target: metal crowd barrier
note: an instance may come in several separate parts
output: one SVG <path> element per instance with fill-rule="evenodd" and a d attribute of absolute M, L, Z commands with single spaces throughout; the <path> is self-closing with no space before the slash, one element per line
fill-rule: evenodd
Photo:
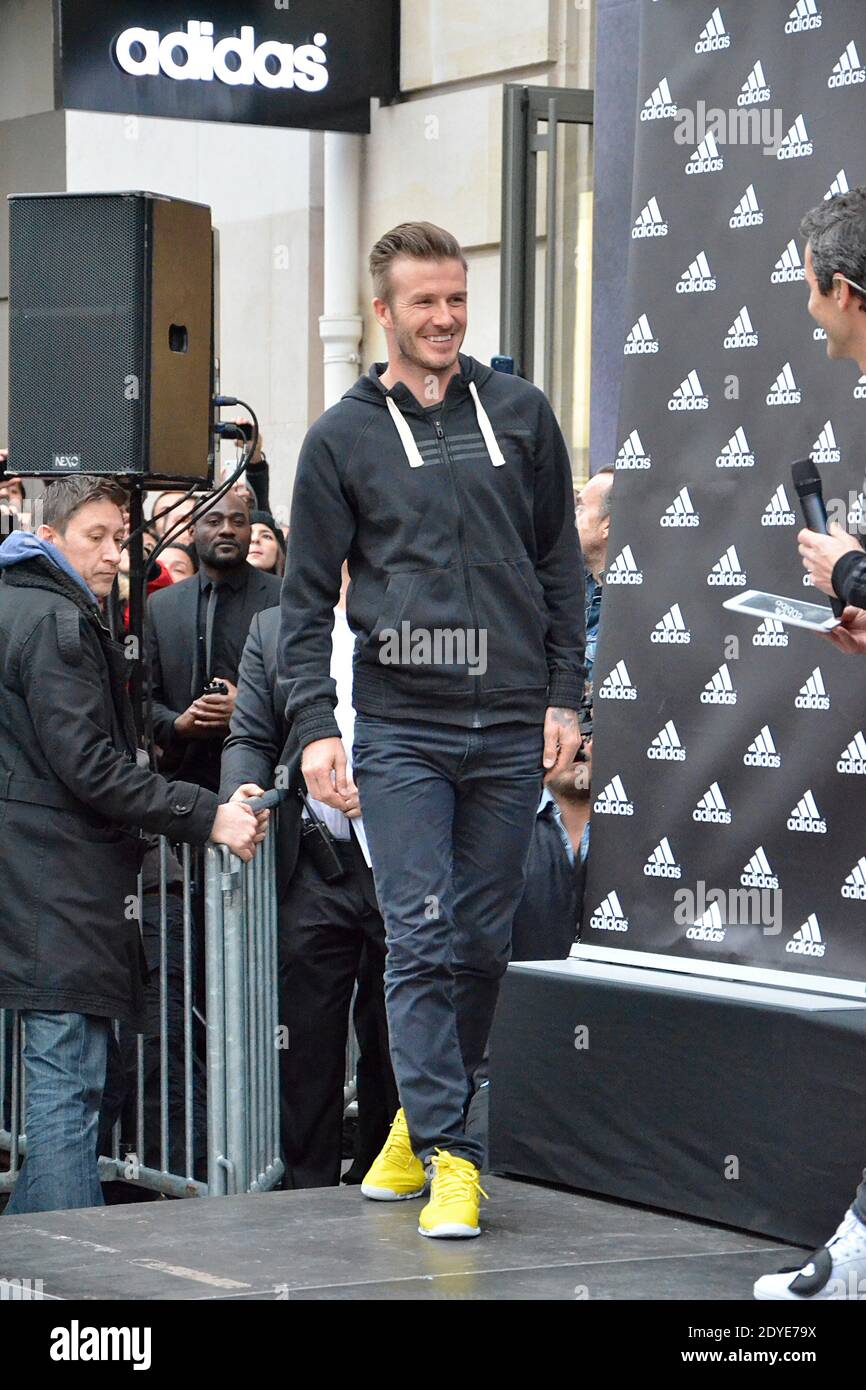
<path fill-rule="evenodd" d="M 171 848 L 163 838 L 158 843 L 158 887 L 146 896 L 140 876 L 138 898 L 152 950 L 158 944 L 158 989 L 149 990 L 149 1006 L 158 1016 L 158 1030 L 138 1035 L 115 1024 L 114 1066 L 118 1094 L 127 1093 L 113 1128 L 110 1151 L 98 1159 L 102 1181 L 118 1179 L 175 1197 L 218 1195 L 272 1190 L 284 1172 L 279 1143 L 279 1048 L 288 1044 L 278 1024 L 277 913 L 275 878 L 275 815 L 271 817 L 266 837 L 248 865 L 222 847 L 207 847 L 203 857 L 183 846 L 179 879 L 170 872 Z M 17 1013 L 0 1010 L 0 1149 L 8 1152 L 8 1170 L 0 1173 L 0 1192 L 11 1189 L 26 1153 L 22 1022 Z M 197 945 L 203 945 L 205 1014 L 196 1006 Z M 158 1113 L 158 1125 L 147 1124 L 146 1114 Z M 277 794 L 268 794 L 266 804 L 276 806 Z"/>

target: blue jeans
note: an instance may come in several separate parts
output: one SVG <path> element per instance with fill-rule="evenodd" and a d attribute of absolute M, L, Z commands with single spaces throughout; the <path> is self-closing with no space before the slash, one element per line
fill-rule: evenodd
<path fill-rule="evenodd" d="M 97 1136 L 100 1104 L 105 1081 L 109 1020 L 76 1013 L 21 1011 L 21 1019 L 26 1028 L 24 1062 L 26 1085 L 25 1131 L 27 1138 L 27 1154 L 4 1214 L 8 1215 L 103 1205 L 103 1199 L 97 1168 Z"/>
<path fill-rule="evenodd" d="M 543 727 L 512 723 L 478 729 L 358 715 L 355 727 L 353 762 L 387 942 L 385 989 L 392 1063 L 414 1150 L 424 1160 L 439 1147 L 482 1166 L 483 1145 L 465 1130 L 465 1112 L 471 1096 L 471 1078 L 481 1065 L 503 975 L 510 955 L 512 917 L 523 891 L 526 862 L 542 785 Z"/>

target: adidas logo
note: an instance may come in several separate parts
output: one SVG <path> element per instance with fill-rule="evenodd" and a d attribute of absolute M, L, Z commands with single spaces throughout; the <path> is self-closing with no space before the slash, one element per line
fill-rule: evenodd
<path fill-rule="evenodd" d="M 768 618 L 763 620 L 754 634 L 752 640 L 753 645 L 768 647 L 788 647 L 788 634 L 785 630 L 784 626 L 778 619 Z"/>
<path fill-rule="evenodd" d="M 686 937 L 691 940 L 700 940 L 714 942 L 721 942 L 725 936 L 725 929 L 719 904 L 715 902 L 698 918 L 695 924 L 687 930 Z"/>
<path fill-rule="evenodd" d="M 751 887 L 777 890 L 779 886 L 778 878 L 772 871 L 763 847 L 759 846 L 744 868 L 740 876 L 740 884 L 745 887 Z"/>
<path fill-rule="evenodd" d="M 844 87 L 862 83 L 866 80 L 866 71 L 860 61 L 856 46 L 853 39 L 847 46 L 834 67 L 827 84 L 830 89 Z"/>
<path fill-rule="evenodd" d="M 637 566 L 630 546 L 626 545 L 604 574 L 604 585 L 638 585 L 643 583 L 643 575 Z"/>
<path fill-rule="evenodd" d="M 665 527 L 697 527 L 700 522 L 700 516 L 694 509 L 687 487 L 685 485 L 677 495 L 660 518 L 660 526 Z"/>
<path fill-rule="evenodd" d="M 846 520 L 849 528 L 862 528 L 866 519 L 866 498 L 861 494 L 856 497 L 851 505 L 850 509 L 847 513 Z M 849 498 L 854 495 L 849 492 Z"/>
<path fill-rule="evenodd" d="M 836 767 L 837 772 L 852 775 L 859 775 L 866 774 L 866 740 L 861 730 L 854 737 L 849 743 L 837 762 Z"/>
<path fill-rule="evenodd" d="M 643 868 L 643 873 L 647 876 L 660 877 L 672 879 L 680 879 L 682 871 L 673 854 L 667 837 L 664 837 L 650 855 Z"/>
<path fill-rule="evenodd" d="M 794 238 L 792 238 L 777 261 L 770 277 L 772 284 L 782 284 L 805 281 L 805 273 Z"/>
<path fill-rule="evenodd" d="M 866 399 L 866 373 L 859 378 L 858 382 L 853 391 L 853 395 L 855 399 L 860 400 Z"/>
<path fill-rule="evenodd" d="M 712 586 L 731 587 L 743 587 L 747 581 L 746 573 L 742 571 L 735 547 L 731 545 L 711 569 L 707 576 L 707 584 Z"/>
<path fill-rule="evenodd" d="M 816 667 L 795 698 L 794 702 L 795 708 L 818 711 L 825 711 L 830 709 L 830 699 L 827 694 L 822 674 L 820 668 Z"/>
<path fill-rule="evenodd" d="M 689 374 L 680 384 L 668 402 L 669 411 L 703 410 L 709 408 L 709 399 L 704 393 L 696 371 L 693 369 Z"/>
<path fill-rule="evenodd" d="M 628 798 L 619 775 L 616 775 L 606 786 L 594 802 L 593 809 L 596 814 L 609 814 L 630 816 L 634 814 L 634 805 Z"/>
<path fill-rule="evenodd" d="M 724 167 L 724 160 L 720 154 L 715 135 L 711 130 L 689 158 L 685 166 L 685 173 L 689 175 L 709 173 L 721 171 Z"/>
<path fill-rule="evenodd" d="M 600 699 L 621 700 L 637 700 L 639 691 L 632 685 L 624 660 L 621 660 L 605 678 L 598 689 L 597 693 Z"/>
<path fill-rule="evenodd" d="M 782 761 L 776 750 L 769 726 L 764 725 L 757 736 L 748 747 L 743 757 L 743 764 L 751 767 L 772 768 L 780 767 Z"/>
<path fill-rule="evenodd" d="M 669 720 L 665 726 L 661 729 L 647 749 L 647 757 L 652 760 L 671 761 L 685 761 L 687 755 L 685 749 L 682 745 L 673 721 Z"/>
<path fill-rule="evenodd" d="M 703 54 L 727 49 L 730 45 L 730 37 L 726 31 L 720 10 L 717 6 L 702 31 L 694 47 L 695 54 Z"/>
<path fill-rule="evenodd" d="M 790 814 L 787 821 L 787 826 L 789 830 L 807 833 L 826 833 L 826 822 L 820 815 L 811 790 L 807 790 Z"/>
<path fill-rule="evenodd" d="M 832 183 L 824 196 L 825 201 L 839 195 L 850 191 L 848 181 L 844 169 L 840 169 Z"/>
<path fill-rule="evenodd" d="M 646 454 L 637 430 L 633 430 L 624 443 L 617 454 L 614 467 L 618 470 L 641 470 L 650 468 L 652 462 L 651 455 Z"/>
<path fill-rule="evenodd" d="M 822 16 L 817 7 L 816 0 L 798 0 L 797 4 L 791 12 L 785 25 L 785 34 L 795 34 L 821 28 L 822 24 Z"/>
<path fill-rule="evenodd" d="M 801 113 L 790 128 L 776 152 L 776 158 L 780 160 L 786 160 L 811 156 L 813 152 L 813 147 L 807 132 L 803 115 Z"/>
<path fill-rule="evenodd" d="M 841 890 L 841 895 L 845 898 L 866 901 L 866 856 L 860 858 L 852 870 L 847 876 Z"/>
<path fill-rule="evenodd" d="M 640 239 L 654 237 L 660 237 L 668 235 L 668 224 L 662 219 L 657 200 L 653 195 L 639 214 L 632 229 L 632 239 Z"/>
<path fill-rule="evenodd" d="M 817 326 L 813 330 L 813 339 L 816 341 L 825 341 L 827 337 L 826 331 Z"/>
<path fill-rule="evenodd" d="M 731 824 L 732 817 L 717 782 L 714 782 L 705 794 L 701 797 L 692 813 L 692 819 L 697 822 L 720 824 Z"/>
<path fill-rule="evenodd" d="M 628 334 L 624 347 L 624 354 L 628 355 L 652 353 L 657 353 L 659 349 L 659 343 L 654 337 L 646 314 L 642 314 Z"/>
<path fill-rule="evenodd" d="M 747 306 L 744 305 L 731 325 L 725 338 L 723 345 L 726 350 L 733 350 L 758 346 L 759 340 L 758 335 L 754 330 Z"/>
<path fill-rule="evenodd" d="M 663 78 L 644 103 L 640 113 L 640 118 L 642 122 L 653 120 L 672 118 L 677 115 L 677 107 L 672 98 L 667 78 Z"/>
<path fill-rule="evenodd" d="M 786 952 L 823 958 L 827 945 L 823 942 L 817 917 L 813 912 L 786 945 Z"/>
<path fill-rule="evenodd" d="M 684 621 L 679 604 L 675 603 L 665 615 L 656 624 L 650 635 L 650 641 L 655 644 L 671 644 L 682 645 L 689 644 L 691 640 L 691 635 Z"/>
<path fill-rule="evenodd" d="M 717 468 L 729 468 L 752 467 L 755 463 L 755 458 L 749 446 L 743 428 L 739 427 L 731 437 L 715 461 Z"/>
<path fill-rule="evenodd" d="M 590 928 L 597 930 L 610 930 L 624 932 L 628 930 L 628 919 L 624 916 L 616 891 L 609 893 L 590 918 Z"/>
<path fill-rule="evenodd" d="M 765 527 L 786 526 L 795 525 L 796 517 L 790 506 L 784 487 L 780 483 L 761 515 L 761 525 Z"/>
<path fill-rule="evenodd" d="M 706 254 L 702 251 L 690 264 L 676 285 L 676 292 L 680 294 L 688 293 L 711 292 L 716 289 L 716 281 L 710 270 Z"/>
<path fill-rule="evenodd" d="M 728 666 L 724 662 L 718 670 L 706 684 L 700 695 L 700 703 L 710 705 L 726 705 L 731 706 L 737 704 L 737 693 L 733 686 Z"/>
<path fill-rule="evenodd" d="M 760 59 L 755 64 L 742 86 L 737 99 L 737 105 L 743 107 L 769 101 L 771 97 L 771 91 L 766 81 Z"/>
<path fill-rule="evenodd" d="M 840 462 L 841 455 L 836 439 L 832 423 L 829 419 L 824 425 L 818 437 L 812 446 L 811 457 L 816 464 Z"/>
<path fill-rule="evenodd" d="M 729 220 L 729 227 L 733 229 L 763 225 L 764 215 L 758 203 L 753 184 L 750 184 L 746 192 L 740 200 Z"/>
<path fill-rule="evenodd" d="M 801 400 L 801 393 L 797 386 L 791 369 L 790 362 L 786 362 L 766 396 L 766 404 L 770 406 L 780 406 L 792 404 L 799 404 Z"/>

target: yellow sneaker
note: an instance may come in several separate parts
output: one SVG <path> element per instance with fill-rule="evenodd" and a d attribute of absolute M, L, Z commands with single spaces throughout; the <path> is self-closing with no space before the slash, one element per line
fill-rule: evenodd
<path fill-rule="evenodd" d="M 434 1167 L 429 1200 L 419 1215 L 419 1233 L 427 1237 L 442 1238 L 468 1238 L 480 1235 L 479 1216 L 479 1196 L 488 1196 L 480 1187 L 480 1170 L 470 1161 L 438 1149 L 431 1161 Z"/>
<path fill-rule="evenodd" d="M 361 1193 L 369 1199 L 381 1201 L 397 1201 L 423 1196 L 426 1186 L 426 1175 L 424 1166 L 413 1152 L 404 1111 L 401 1107 L 397 1112 L 384 1146 L 365 1176 L 361 1186 Z"/>

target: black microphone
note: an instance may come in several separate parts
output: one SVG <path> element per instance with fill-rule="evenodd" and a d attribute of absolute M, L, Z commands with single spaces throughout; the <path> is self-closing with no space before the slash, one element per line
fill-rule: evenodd
<path fill-rule="evenodd" d="M 822 482 L 815 463 L 810 458 L 794 462 L 791 469 L 794 487 L 799 497 L 807 528 L 824 535 L 828 534 L 827 515 L 823 499 Z M 839 598 L 831 598 L 832 611 L 836 617 L 841 617 L 844 610 L 844 604 Z"/>

